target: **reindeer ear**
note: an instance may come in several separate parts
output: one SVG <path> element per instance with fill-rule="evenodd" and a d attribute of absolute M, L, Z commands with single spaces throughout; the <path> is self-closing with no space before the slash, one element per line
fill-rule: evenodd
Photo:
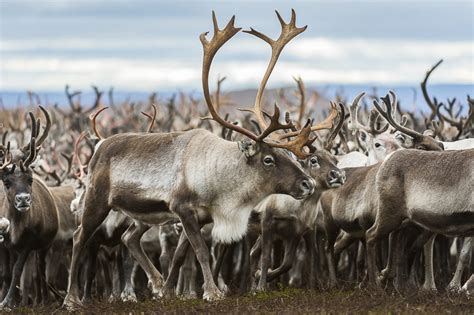
<path fill-rule="evenodd" d="M 244 140 L 243 141 L 239 141 L 237 142 L 238 144 L 239 150 L 243 152 L 246 158 L 248 159 L 252 157 L 258 153 L 259 149 L 259 148 L 258 144 L 252 141 Z"/>
<path fill-rule="evenodd" d="M 362 144 L 364 147 L 364 149 L 367 149 L 368 145 L 368 143 L 370 136 L 365 130 L 359 129 L 358 132 L 358 137 L 360 144 Z"/>

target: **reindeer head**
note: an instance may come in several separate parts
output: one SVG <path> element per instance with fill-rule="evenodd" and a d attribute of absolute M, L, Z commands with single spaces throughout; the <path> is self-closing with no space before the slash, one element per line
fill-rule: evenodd
<path fill-rule="evenodd" d="M 397 140 L 396 135 L 386 132 L 389 126 L 388 122 L 385 126 L 377 129 L 377 122 L 380 116 L 380 115 L 374 108 L 370 111 L 368 125 L 365 125 L 360 122 L 358 118 L 359 103 L 365 94 L 364 92 L 356 96 L 350 108 L 350 120 L 349 129 L 356 133 L 358 142 L 368 156 L 368 164 L 372 165 L 384 160 L 386 156 L 402 147 L 399 140 Z"/>
<path fill-rule="evenodd" d="M 32 149 L 26 161 L 20 161 L 19 167 L 15 164 L 12 163 L 12 155 L 9 149 L 9 145 L 8 143 L 6 151 L 2 151 L 3 155 L 3 162 L 0 168 L 0 175 L 3 183 L 5 194 L 9 204 L 15 209 L 20 212 L 26 212 L 31 208 L 32 202 L 32 195 L 33 173 L 29 165 L 34 161 L 36 154 L 36 150 Z M 31 148 L 35 147 L 35 140 L 34 136 L 31 141 Z"/>
<path fill-rule="evenodd" d="M 402 124 L 396 121 L 395 116 L 396 107 L 397 103 L 397 99 L 396 94 L 392 91 L 388 91 L 390 92 L 386 96 L 381 98 L 385 106 L 386 110 L 382 109 L 381 104 L 375 99 L 373 103 L 377 110 L 387 121 L 391 126 L 403 134 L 397 138 L 401 140 L 402 146 L 421 150 L 434 151 L 440 151 L 444 150 L 443 144 L 430 136 L 422 134 L 416 131 L 406 127 Z M 407 137 L 410 137 L 410 145 L 408 146 L 405 142 Z"/>
<path fill-rule="evenodd" d="M 32 203 L 33 172 L 31 166 L 36 159 L 39 147 L 46 138 L 51 125 L 49 115 L 45 109 L 40 106 L 40 108 L 46 116 L 47 124 L 44 132 L 39 137 L 40 129 L 40 119 L 36 120 L 35 116 L 30 112 L 29 114 L 32 126 L 29 144 L 19 150 L 15 150 L 15 159 L 10 149 L 9 142 L 6 147 L 2 145 L 0 148 L 1 156 L 3 163 L 0 169 L 0 174 L 8 201 L 11 206 L 18 211 L 23 212 L 30 210 Z M 22 152 L 19 155 L 17 151 Z"/>
<path fill-rule="evenodd" d="M 333 188 L 337 188 L 343 185 L 346 180 L 346 176 L 344 170 L 339 169 L 336 165 L 337 161 L 333 155 L 326 151 L 322 150 L 319 150 L 315 152 L 305 160 L 301 162 L 306 170 L 315 181 L 316 185 L 315 189 L 320 191 L 329 189 Z"/>

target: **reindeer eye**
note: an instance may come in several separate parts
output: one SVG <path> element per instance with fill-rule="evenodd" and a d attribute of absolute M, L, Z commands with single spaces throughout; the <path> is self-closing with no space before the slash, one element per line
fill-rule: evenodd
<path fill-rule="evenodd" d="M 315 157 L 312 157 L 310 160 L 310 162 L 311 166 L 315 166 L 319 164 L 318 161 L 319 160 Z"/>
<path fill-rule="evenodd" d="M 378 148 L 382 146 L 380 143 L 376 142 L 375 145 L 376 148 Z"/>
<path fill-rule="evenodd" d="M 275 161 L 274 163 L 274 159 L 273 156 L 268 155 L 266 156 L 265 156 L 263 160 L 264 164 L 268 166 L 273 165 L 274 165 Z"/>

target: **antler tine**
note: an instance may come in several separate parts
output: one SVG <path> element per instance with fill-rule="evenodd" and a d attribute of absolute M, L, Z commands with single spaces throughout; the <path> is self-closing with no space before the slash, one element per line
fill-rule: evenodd
<path fill-rule="evenodd" d="M 287 123 L 283 124 L 279 122 L 280 115 L 280 111 L 279 107 L 275 104 L 274 105 L 274 112 L 273 116 L 270 117 L 270 124 L 263 131 L 258 137 L 259 140 L 262 140 L 275 131 L 285 129 L 292 129 L 294 126 L 291 121 L 286 120 Z"/>
<path fill-rule="evenodd" d="M 43 106 L 39 105 L 40 110 L 42 111 L 46 119 L 46 125 L 44 130 L 40 137 L 38 139 L 36 145 L 39 146 L 44 142 L 48 135 L 51 128 L 51 119 L 49 113 Z M 38 132 L 36 136 L 39 136 L 39 132 Z"/>
<path fill-rule="evenodd" d="M 328 136 L 328 137 L 324 146 L 324 148 L 328 151 L 332 148 L 333 144 L 333 142 L 339 132 L 343 126 L 346 117 L 345 116 L 345 106 L 341 103 L 339 103 L 339 110 L 338 115 L 339 119 L 337 125 L 333 128 Z"/>
<path fill-rule="evenodd" d="M 359 103 L 361 99 L 365 96 L 365 92 L 361 93 L 355 97 L 352 103 L 349 108 L 350 120 L 350 124 L 348 125 L 349 129 L 355 132 L 359 129 L 361 129 L 365 131 L 370 133 L 371 131 L 369 127 L 365 126 L 359 122 L 358 117 Z"/>
<path fill-rule="evenodd" d="M 380 115 L 378 111 L 374 109 L 372 109 L 370 113 L 369 119 L 369 123 L 370 133 L 374 135 L 376 135 L 384 133 L 388 129 L 389 125 L 387 122 L 382 128 L 378 129 L 376 128 L 377 121 Z M 402 118 L 402 123 L 403 127 L 406 123 L 407 117 L 404 115 Z M 403 123 L 403 119 L 405 119 L 405 123 Z"/>
<path fill-rule="evenodd" d="M 305 111 L 306 104 L 305 93 L 306 91 L 304 83 L 301 77 L 293 77 L 293 78 L 296 82 L 298 87 L 298 91 L 300 95 L 300 103 L 298 120 L 298 124 L 301 124 Z"/>
<path fill-rule="evenodd" d="M 92 127 L 95 134 L 98 139 L 101 140 L 103 139 L 98 130 L 96 124 L 96 119 L 100 113 L 109 108 L 107 107 L 105 107 L 99 110 L 94 114 L 90 116 L 90 118 L 92 121 Z"/>
<path fill-rule="evenodd" d="M 100 105 L 100 101 L 102 96 L 104 92 L 99 90 L 97 86 L 91 85 L 93 86 L 91 86 L 94 91 L 96 97 L 93 105 L 88 109 L 84 111 L 85 114 L 89 113 L 99 106 Z"/>
<path fill-rule="evenodd" d="M 77 163 L 79 167 L 79 174 L 76 174 L 76 177 L 77 175 L 79 179 L 82 179 L 84 177 L 85 173 L 85 171 L 84 171 L 87 166 L 88 165 L 83 165 L 80 159 L 79 150 L 79 143 L 85 138 L 86 134 L 86 133 L 84 130 L 78 137 L 76 140 L 74 144 L 74 148 L 73 159 L 76 160 Z"/>
<path fill-rule="evenodd" d="M 32 139 L 37 137 L 37 132 L 38 130 L 37 125 L 37 121 L 33 113 L 32 112 L 28 112 L 31 122 L 31 126 L 30 141 L 27 145 L 23 146 L 21 149 L 22 152 L 25 153 L 29 150 L 31 141 Z"/>
<path fill-rule="evenodd" d="M 149 133 L 152 131 L 156 118 L 157 113 L 157 109 L 155 104 L 151 104 L 153 110 L 153 114 L 151 115 L 145 112 L 140 112 L 144 115 L 150 119 L 150 122 L 147 129 L 147 133 Z"/>
<path fill-rule="evenodd" d="M 281 32 L 279 37 L 276 41 L 272 39 L 260 32 L 252 28 L 249 30 L 244 30 L 244 32 L 255 36 L 267 42 L 271 47 L 272 51 L 272 55 L 266 71 L 258 89 L 254 107 L 251 111 L 257 116 L 257 120 L 263 129 L 267 129 L 267 124 L 262 113 L 261 103 L 264 90 L 269 78 L 284 47 L 295 37 L 306 30 L 307 26 L 302 27 L 300 28 L 296 27 L 296 13 L 292 8 L 292 15 L 289 23 L 285 23 L 278 11 L 276 13 L 281 25 Z"/>
<path fill-rule="evenodd" d="M 290 151 L 294 154 L 300 159 L 304 159 L 308 157 L 309 153 L 305 152 L 304 148 L 307 147 L 310 149 L 310 152 L 316 149 L 311 145 L 317 138 L 317 136 L 310 138 L 311 130 L 311 121 L 312 120 L 308 119 L 304 127 L 298 133 L 295 138 L 285 143 L 270 143 L 271 146 L 286 149 Z"/>
<path fill-rule="evenodd" d="M 330 129 L 333 127 L 334 121 L 338 114 L 337 106 L 335 104 L 331 103 L 331 111 L 329 115 L 325 120 L 314 126 L 310 126 L 310 131 L 317 131 L 326 129 Z M 301 132 L 297 131 L 291 131 L 293 132 L 288 132 L 279 136 L 280 141 L 281 140 L 286 139 L 291 137 L 296 136 Z"/>
<path fill-rule="evenodd" d="M 327 118 L 318 124 L 310 127 L 310 132 L 317 131 L 326 129 L 330 129 L 333 127 L 335 118 L 338 116 L 338 111 L 337 106 L 336 104 L 331 102 L 331 111 Z M 301 132 L 298 131 L 293 131 L 280 135 L 279 138 L 281 140 L 296 136 Z M 291 128 L 287 128 L 285 129 L 289 129 Z"/>
<path fill-rule="evenodd" d="M 432 113 L 436 113 L 437 108 L 436 107 L 436 106 L 432 101 L 428 93 L 426 88 L 429 77 L 434 70 L 443 62 L 443 59 L 441 59 L 427 71 L 424 79 L 421 83 L 421 85 L 422 93 L 424 97 L 426 102 L 431 109 Z"/>
<path fill-rule="evenodd" d="M 397 98 L 395 93 L 393 91 L 389 91 L 389 93 L 385 97 L 381 97 L 381 99 L 385 105 L 386 110 L 384 111 L 378 101 L 374 99 L 373 103 L 376 108 L 382 117 L 384 117 L 390 125 L 396 129 L 412 137 L 417 138 L 423 137 L 423 135 L 413 130 L 403 126 L 395 120 L 393 108 L 397 102 Z"/>
<path fill-rule="evenodd" d="M 10 151 L 10 142 L 8 142 L 6 148 L 6 152 L 4 154 L 4 160 L 1 166 L 0 165 L 0 170 L 4 170 L 6 167 L 12 163 L 12 155 Z"/>
<path fill-rule="evenodd" d="M 23 166 L 26 168 L 33 163 L 36 158 L 37 154 L 37 150 L 36 141 L 35 137 L 33 137 L 30 142 L 30 145 L 29 154 L 25 161 L 23 162 L 21 159 L 20 163 L 21 165 L 19 166 Z"/>
<path fill-rule="evenodd" d="M 242 134 L 257 142 L 258 137 L 248 130 L 239 126 L 232 124 L 221 117 L 217 111 L 215 105 L 212 100 L 209 88 L 209 75 L 212 62 L 215 55 L 220 48 L 237 33 L 242 29 L 234 27 L 235 16 L 232 17 L 224 29 L 220 30 L 218 26 L 217 20 L 214 10 L 212 14 L 214 29 L 214 33 L 212 38 L 209 42 L 206 38 L 207 32 L 201 33 L 200 38 L 203 48 L 203 52 L 202 81 L 204 97 L 212 119 L 216 121 L 224 127 Z"/>
<path fill-rule="evenodd" d="M 71 172 L 74 155 L 75 154 L 69 155 L 68 155 L 62 152 L 61 155 L 62 156 L 66 159 L 67 163 L 67 167 L 65 172 L 64 172 L 63 176 L 60 177 L 62 183 L 66 178 L 67 178 L 70 173 Z"/>

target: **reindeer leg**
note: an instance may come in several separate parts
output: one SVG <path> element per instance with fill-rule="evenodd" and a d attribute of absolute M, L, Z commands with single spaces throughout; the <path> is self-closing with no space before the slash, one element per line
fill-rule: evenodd
<path fill-rule="evenodd" d="M 132 278 L 133 277 L 134 261 L 129 251 L 124 247 L 122 247 L 122 253 L 124 276 L 124 280 L 125 284 L 120 296 L 121 300 L 124 302 L 137 302 L 137 298 L 134 289 Z"/>
<path fill-rule="evenodd" d="M 329 287 L 332 288 L 336 287 L 337 283 L 336 270 L 335 258 L 334 253 L 334 246 L 337 236 L 337 230 L 333 229 L 327 229 L 326 232 L 326 243 L 325 250 L 326 254 L 329 273 Z"/>
<path fill-rule="evenodd" d="M 315 267 L 316 259 L 316 234 L 314 230 L 311 230 L 304 234 L 304 239 L 307 251 L 309 255 L 309 279 L 308 283 L 310 289 L 315 289 L 316 287 L 316 265 Z"/>
<path fill-rule="evenodd" d="M 62 305 L 71 310 L 76 309 L 78 305 L 82 305 L 79 297 L 78 274 L 81 256 L 88 242 L 92 237 L 99 226 L 107 216 L 111 208 L 107 206 L 107 198 L 104 198 L 105 194 L 101 194 L 100 196 L 95 196 L 91 189 L 86 191 L 84 213 L 82 219 L 82 224 L 77 229 L 74 234 L 73 241 L 73 247 L 70 271 L 69 274 L 67 294 Z"/>
<path fill-rule="evenodd" d="M 393 273 L 394 269 L 393 269 L 395 249 L 395 245 L 399 231 L 398 230 L 390 233 L 389 235 L 388 252 L 387 263 L 385 267 L 380 273 L 378 277 L 379 277 L 379 281 L 382 283 L 393 276 Z"/>
<path fill-rule="evenodd" d="M 433 255 L 433 250 L 434 242 L 437 234 L 433 234 L 424 246 L 424 271 L 425 275 L 423 287 L 422 286 L 423 290 L 436 292 L 437 290 L 434 278 Z"/>
<path fill-rule="evenodd" d="M 30 252 L 30 248 L 26 248 L 21 250 L 15 263 L 12 272 L 12 277 L 8 292 L 4 299 L 0 304 L 0 310 L 7 310 L 13 306 L 14 298 L 21 275 L 23 271 L 23 268 L 28 257 Z"/>
<path fill-rule="evenodd" d="M 38 276 L 40 280 L 41 298 L 41 301 L 43 305 L 47 305 L 49 301 L 49 291 L 46 279 L 46 259 L 47 249 L 42 249 L 44 250 L 40 250 L 37 254 L 38 273 L 37 277 Z"/>
<path fill-rule="evenodd" d="M 262 243 L 262 247 L 260 271 L 260 278 L 256 290 L 259 291 L 266 291 L 267 287 L 267 278 L 268 270 L 271 264 L 271 254 L 273 246 L 272 228 L 273 224 L 273 214 L 271 209 L 267 209 L 262 215 L 261 222 L 261 229 L 262 233 L 261 235 Z"/>
<path fill-rule="evenodd" d="M 178 215 L 183 226 L 187 237 L 191 245 L 200 264 L 202 271 L 204 280 L 203 289 L 204 290 L 203 299 L 211 301 L 218 300 L 223 298 L 223 293 L 218 288 L 212 277 L 212 272 L 210 266 L 210 262 L 209 251 L 203 238 L 200 229 L 197 217 L 194 211 L 186 207 L 179 209 L 173 207 L 172 211 Z"/>
<path fill-rule="evenodd" d="M 122 241 L 140 266 L 145 272 L 148 278 L 148 284 L 151 290 L 154 297 L 157 297 L 163 285 L 163 280 L 162 276 L 159 271 L 155 267 L 150 259 L 144 251 L 141 245 L 140 240 L 142 236 L 150 227 L 138 221 L 134 220 L 134 221 L 124 233 L 122 236 Z"/>
<path fill-rule="evenodd" d="M 296 235 L 290 240 L 285 242 L 285 252 L 284 256 L 283 261 L 280 266 L 273 270 L 269 271 L 267 277 L 267 281 L 270 282 L 274 280 L 284 273 L 288 272 L 291 268 L 296 255 L 296 251 L 301 240 L 301 235 Z"/>
<path fill-rule="evenodd" d="M 84 290 L 82 299 L 80 303 L 89 303 L 92 299 L 92 287 L 93 281 L 96 275 L 97 269 L 97 263 L 99 247 L 98 243 L 93 242 L 89 246 L 87 253 L 87 260 L 85 268 L 86 274 L 86 278 L 84 284 Z"/>
<path fill-rule="evenodd" d="M 178 244 L 175 250 L 172 260 L 171 265 L 168 276 L 164 285 L 160 293 L 160 296 L 172 296 L 179 277 L 180 269 L 184 262 L 190 244 L 184 232 L 182 232 L 179 239 Z"/>
<path fill-rule="evenodd" d="M 470 255 L 471 255 L 473 244 L 474 246 L 474 237 L 466 237 L 463 244 L 460 255 L 459 255 L 455 273 L 452 279 L 447 288 L 448 290 L 455 291 L 459 291 L 461 288 L 461 281 L 463 272 L 465 268 L 468 264 Z"/>
<path fill-rule="evenodd" d="M 249 254 L 250 258 L 250 263 L 249 261 L 251 284 L 251 289 L 253 292 L 256 288 L 257 282 L 256 284 L 257 279 L 256 279 L 255 275 L 257 271 L 260 258 L 262 250 L 262 240 L 261 235 L 260 235 L 255 242 L 251 249 Z"/>
<path fill-rule="evenodd" d="M 387 220 L 382 219 L 383 215 L 377 214 L 376 220 L 374 224 L 366 233 L 367 261 L 367 267 L 369 278 L 369 284 L 374 285 L 381 286 L 380 278 L 379 280 L 378 275 L 378 270 L 376 262 L 376 249 L 377 242 L 394 230 L 398 226 L 402 223 L 403 219 L 402 217 L 388 216 Z M 391 209 L 383 209 L 390 213 L 395 213 L 399 209 L 394 209 L 390 212 Z"/>

